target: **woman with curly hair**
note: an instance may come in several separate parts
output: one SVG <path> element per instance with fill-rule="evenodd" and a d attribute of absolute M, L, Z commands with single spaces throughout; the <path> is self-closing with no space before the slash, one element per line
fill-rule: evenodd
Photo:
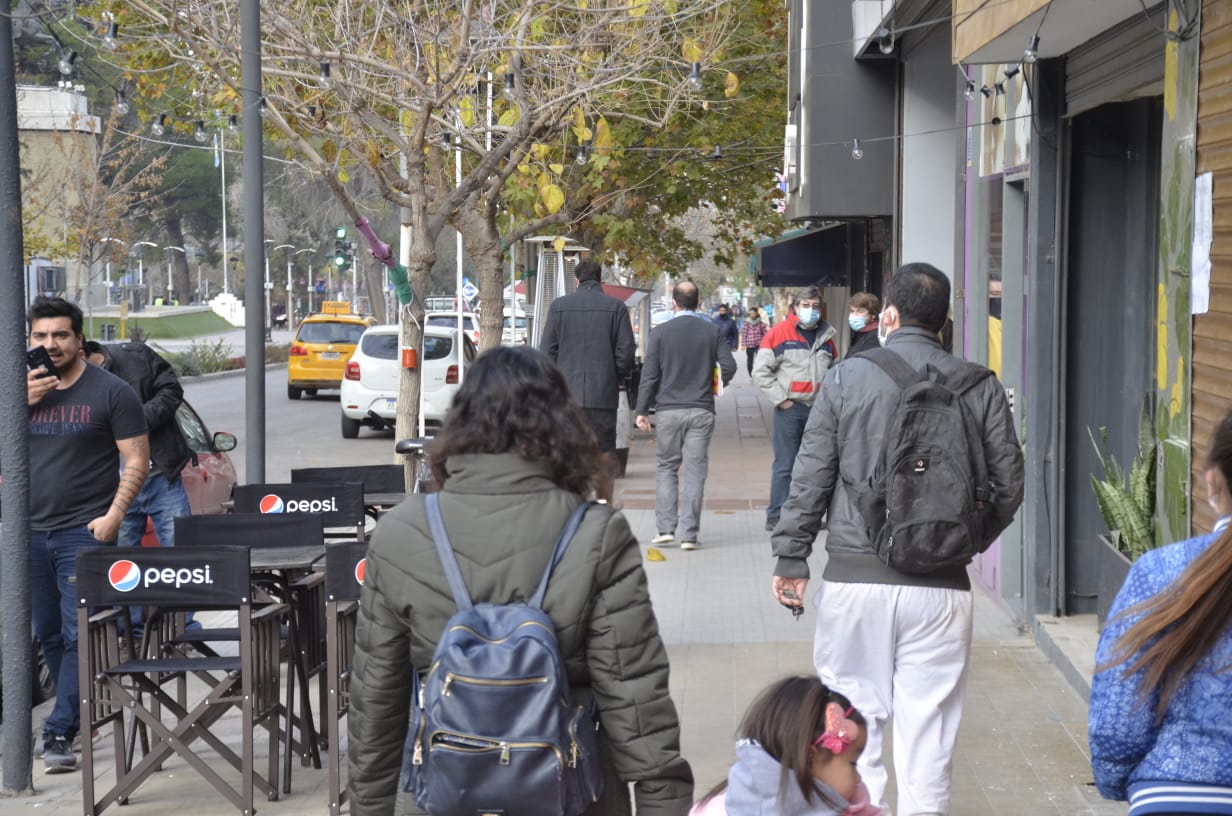
<path fill-rule="evenodd" d="M 440 507 L 466 587 L 475 603 L 502 604 L 528 600 L 534 592 L 562 526 L 581 501 L 608 492 L 597 442 L 559 371 L 543 353 L 528 347 L 501 347 L 484 352 L 470 368 L 431 450 L 432 469 L 440 491 Z M 603 795 L 585 814 L 630 813 L 628 783 L 634 783 L 637 813 L 679 816 L 688 810 L 693 788 L 691 769 L 679 754 L 679 722 L 668 689 L 668 661 L 651 605 L 638 544 L 622 514 L 602 503 L 591 508 L 552 576 L 542 608 L 554 622 L 575 705 L 593 699 L 599 706 L 605 777 Z M 407 731 L 413 672 L 426 672 L 443 627 L 456 608 L 434 545 L 422 496 L 412 496 L 380 520 L 370 545 L 357 627 L 349 720 L 350 807 L 352 815 L 393 814 Z"/>

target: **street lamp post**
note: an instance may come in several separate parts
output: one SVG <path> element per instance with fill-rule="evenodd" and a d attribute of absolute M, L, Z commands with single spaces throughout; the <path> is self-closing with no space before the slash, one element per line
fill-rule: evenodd
<path fill-rule="evenodd" d="M 166 292 L 165 305 L 172 306 L 172 294 L 173 290 L 172 279 L 172 258 L 169 251 L 177 251 L 187 256 L 186 250 L 180 246 L 166 246 L 162 249 L 168 253 L 165 257 Z"/>
<path fill-rule="evenodd" d="M 131 245 L 132 249 L 137 251 L 138 263 L 138 276 L 137 285 L 145 291 L 146 285 L 144 274 L 144 264 L 143 266 L 144 252 L 143 247 L 147 246 L 152 247 L 158 247 L 156 243 L 148 241 L 139 241 Z M 153 300 L 147 296 L 146 301 Z"/>
<path fill-rule="evenodd" d="M 113 283 L 111 275 L 111 252 L 108 250 L 105 257 L 105 265 L 107 285 L 107 304 L 111 305 Z M 107 236 L 101 239 L 100 243 L 105 244 L 111 242 L 117 243 L 123 246 L 127 246 L 126 242 L 120 239 Z"/>
<path fill-rule="evenodd" d="M 291 304 L 293 284 L 292 283 L 292 274 L 293 252 L 288 252 L 286 256 L 287 266 L 286 289 L 284 311 L 284 316 L 287 322 L 287 327 L 290 328 L 291 316 Z M 274 247 L 272 251 L 277 251 L 281 249 L 295 250 L 295 246 L 288 244 L 282 244 Z"/>
<path fill-rule="evenodd" d="M 306 278 L 307 283 L 306 288 L 308 295 L 309 306 L 308 307 L 308 314 L 313 313 L 313 298 L 315 291 L 315 286 L 313 278 L 313 271 L 312 258 L 315 254 L 315 250 L 310 248 L 296 250 L 293 254 L 297 256 L 302 253 L 310 253 L 308 274 Z"/>

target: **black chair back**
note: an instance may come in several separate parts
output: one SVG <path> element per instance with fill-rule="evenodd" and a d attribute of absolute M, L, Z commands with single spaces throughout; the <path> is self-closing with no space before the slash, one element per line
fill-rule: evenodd
<path fill-rule="evenodd" d="M 362 526 L 364 521 L 364 489 L 361 482 L 302 482 L 298 483 L 275 483 L 240 485 L 233 488 L 234 509 L 236 513 L 259 513 L 267 515 L 283 515 L 322 514 L 325 528 Z"/>
<path fill-rule="evenodd" d="M 404 469 L 400 464 L 383 465 L 345 466 L 303 468 L 291 469 L 291 484 L 329 482 L 327 483 L 348 482 L 361 482 L 365 493 L 399 493 L 405 491 Z"/>
<path fill-rule="evenodd" d="M 345 542 L 329 545 L 326 550 L 326 570 L 325 585 L 327 601 L 341 602 L 359 599 L 365 573 L 367 557 L 367 546 L 360 542 Z"/>
<path fill-rule="evenodd" d="M 248 603 L 250 598 L 250 552 L 248 546 L 216 545 L 210 548 L 137 548 L 93 547 L 80 550 L 77 557 L 77 587 L 78 605 L 82 607 L 125 606 L 140 605 L 199 609 L 237 606 Z"/>
<path fill-rule="evenodd" d="M 320 546 L 323 542 L 323 513 L 299 513 L 279 515 L 263 515 L 238 512 L 234 514 L 183 516 L 174 520 L 177 547 L 216 547 L 220 545 L 233 545 L 256 549 L 268 548 Z"/>

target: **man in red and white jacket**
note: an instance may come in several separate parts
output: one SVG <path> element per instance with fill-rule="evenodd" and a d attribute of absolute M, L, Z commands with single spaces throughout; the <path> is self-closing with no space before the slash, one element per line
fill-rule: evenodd
<path fill-rule="evenodd" d="M 820 318 L 821 295 L 818 287 L 810 286 L 797 293 L 795 308 L 787 318 L 772 328 L 763 338 L 753 366 L 752 379 L 775 408 L 773 434 L 774 462 L 772 468 L 770 496 L 766 519 L 766 531 L 773 531 L 778 521 L 781 507 L 789 493 L 793 468 L 809 413 L 823 378 L 839 354 L 835 341 L 836 330 Z"/>

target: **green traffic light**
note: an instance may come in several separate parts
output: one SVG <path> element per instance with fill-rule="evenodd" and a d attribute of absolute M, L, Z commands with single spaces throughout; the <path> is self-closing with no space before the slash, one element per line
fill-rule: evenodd
<path fill-rule="evenodd" d="M 345 266 L 347 262 L 346 255 L 340 254 L 335 256 L 334 261 L 336 266 L 341 267 Z"/>

